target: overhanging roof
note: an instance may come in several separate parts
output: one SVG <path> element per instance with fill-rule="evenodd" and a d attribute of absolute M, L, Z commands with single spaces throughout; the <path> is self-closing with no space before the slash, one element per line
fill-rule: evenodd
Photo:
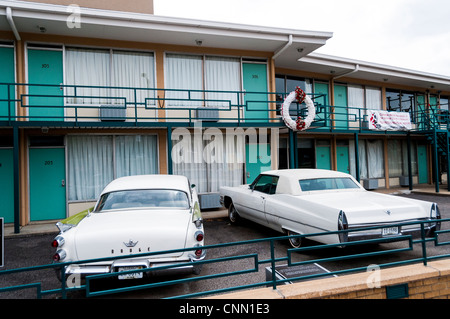
<path fill-rule="evenodd" d="M 422 88 L 432 88 L 443 91 L 450 91 L 450 77 L 333 56 L 313 52 L 323 46 L 332 36 L 332 32 L 320 32 L 239 24 L 158 16 L 147 14 L 81 8 L 81 28 L 68 28 L 67 19 L 72 13 L 67 11 L 67 6 L 20 1 L 0 0 L 0 30 L 12 30 L 7 18 L 7 8 L 10 8 L 11 17 L 19 33 L 40 33 L 39 27 L 44 27 L 47 34 L 66 36 L 107 39 L 188 46 L 196 46 L 199 39 L 202 43 L 202 47 L 272 52 L 276 67 L 330 75 L 337 80 L 341 77 L 378 82 L 384 82 Z"/>
<path fill-rule="evenodd" d="M 40 33 L 38 26 L 46 28 L 46 34 L 132 41 L 191 46 L 197 46 L 197 40 L 202 41 L 202 47 L 214 48 L 248 50 L 278 53 L 276 59 L 280 61 L 289 61 L 293 63 L 299 58 L 311 52 L 324 45 L 328 39 L 332 37 L 332 33 L 255 26 L 178 18 L 155 16 L 156 15 L 81 8 L 81 28 L 69 28 L 66 23 L 71 12 L 67 12 L 67 6 L 55 5 L 18 1 L 0 1 L 0 30 L 11 30 L 11 26 L 7 19 L 6 13 L 8 6 L 11 10 L 13 20 L 19 33 Z"/>
<path fill-rule="evenodd" d="M 351 59 L 316 53 L 312 53 L 307 56 L 300 58 L 297 63 L 295 69 L 311 72 L 315 72 L 323 74 L 328 74 L 337 81 L 341 78 L 365 80 L 379 82 L 391 83 L 399 85 L 438 90 L 443 91 L 450 91 L 450 77 L 386 65 Z"/>

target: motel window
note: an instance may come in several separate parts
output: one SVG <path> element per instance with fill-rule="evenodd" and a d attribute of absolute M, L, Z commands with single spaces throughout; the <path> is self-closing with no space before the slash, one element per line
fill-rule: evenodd
<path fill-rule="evenodd" d="M 442 112 L 448 112 L 449 108 L 449 97 L 445 96 L 446 97 L 440 97 L 439 102 L 439 108 L 441 111 Z"/>
<path fill-rule="evenodd" d="M 313 90 L 312 86 L 313 80 L 311 79 L 299 77 L 276 74 L 276 92 L 277 110 L 277 114 L 280 116 L 281 106 L 288 94 L 295 90 L 298 85 L 301 89 L 308 94 L 312 94 Z M 297 103 L 294 104 L 296 105 L 292 105 L 290 113 L 293 117 L 297 115 L 297 108 L 296 110 Z M 306 104 L 302 103 L 298 108 L 300 110 L 306 108 Z"/>
<path fill-rule="evenodd" d="M 365 112 L 362 110 L 380 110 L 382 107 L 381 90 L 380 88 L 349 84 L 347 87 L 348 102 L 349 114 L 354 114 L 358 118 L 364 118 Z"/>
<path fill-rule="evenodd" d="M 386 108 L 388 111 L 405 112 L 411 112 L 415 110 L 415 97 L 414 93 L 410 92 L 395 90 L 386 90 Z"/>
<path fill-rule="evenodd" d="M 130 103 L 134 105 L 135 99 L 135 92 L 132 88 L 137 88 L 136 93 L 136 101 L 140 107 L 146 104 L 154 104 L 150 99 L 154 97 L 155 80 L 154 61 L 153 53 L 115 50 L 88 49 L 72 48 L 66 48 L 65 55 L 66 84 L 70 85 L 91 86 L 91 88 L 77 88 L 75 98 L 75 90 L 71 88 L 66 89 L 68 97 L 66 102 L 70 104 L 118 104 L 122 105 Z"/>
<path fill-rule="evenodd" d="M 183 106 L 190 107 L 194 106 L 221 107 L 227 107 L 238 104 L 238 93 L 241 89 L 241 64 L 239 58 L 195 55 L 171 54 L 166 54 L 165 78 L 167 91 L 166 92 L 166 97 L 169 106 Z"/>
<path fill-rule="evenodd" d="M 245 151 L 244 139 L 237 135 L 229 134 L 222 136 L 223 131 L 214 130 L 213 136 L 205 139 L 206 135 L 202 138 L 195 137 L 195 135 L 190 133 L 183 135 L 181 140 L 174 143 L 174 147 L 172 151 L 173 167 L 173 173 L 186 176 L 194 184 L 199 193 L 212 192 L 219 192 L 221 186 L 237 186 L 243 183 L 245 156 L 244 149 Z"/>
<path fill-rule="evenodd" d="M 403 140 L 395 139 L 389 139 L 387 146 L 388 157 L 389 175 L 391 177 L 395 177 L 404 176 L 408 175 L 408 152 L 407 141 Z M 416 143 L 412 141 L 411 148 L 411 160 L 412 174 L 417 176 L 417 166 Z"/>
<path fill-rule="evenodd" d="M 106 185 L 114 179 L 118 177 L 145 174 L 153 174 L 158 173 L 158 154 L 157 139 L 156 135 L 93 136 L 89 135 L 67 136 L 68 170 L 68 192 L 70 201 L 89 200 L 95 200 Z"/>
<path fill-rule="evenodd" d="M 384 171 L 384 147 L 383 140 L 377 139 L 362 139 L 358 141 L 360 179 L 375 178 L 383 178 L 385 174 Z M 355 144 L 354 140 L 349 140 L 349 154 L 351 159 L 355 158 Z M 356 165 L 352 159 L 350 162 L 350 172 L 352 176 L 356 177 Z"/>

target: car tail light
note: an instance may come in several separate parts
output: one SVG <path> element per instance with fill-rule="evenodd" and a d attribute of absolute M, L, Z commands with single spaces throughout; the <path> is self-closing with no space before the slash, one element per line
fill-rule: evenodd
<path fill-rule="evenodd" d="M 433 203 L 431 207 L 430 215 L 430 219 L 433 220 L 440 220 L 441 218 L 441 216 L 439 208 L 437 204 L 435 203 Z M 429 226 L 435 228 L 435 230 L 439 231 L 441 227 L 441 225 L 440 221 L 435 222 L 437 223 L 430 223 Z"/>
<path fill-rule="evenodd" d="M 64 243 L 65 242 L 63 237 L 59 236 L 58 236 L 52 241 L 51 246 L 55 248 L 62 246 Z"/>
<path fill-rule="evenodd" d="M 346 216 L 344 212 L 342 211 L 340 211 L 338 218 L 338 230 L 341 231 L 348 230 L 348 224 Z M 343 233 L 339 233 L 339 236 L 340 242 L 344 242 L 348 241 L 348 232 L 341 232 Z"/>
<path fill-rule="evenodd" d="M 195 255 L 197 258 L 201 257 L 203 251 L 201 250 L 203 249 L 199 249 L 195 250 Z"/>
<path fill-rule="evenodd" d="M 194 236 L 197 241 L 202 241 L 204 238 L 204 233 L 201 231 L 197 231 Z"/>
<path fill-rule="evenodd" d="M 54 262 L 58 262 L 65 259 L 66 257 L 66 252 L 63 250 L 61 249 L 57 251 L 53 256 L 53 260 Z"/>
<path fill-rule="evenodd" d="M 194 221 L 194 223 L 198 229 L 199 228 L 202 226 L 203 221 L 200 219 L 198 219 Z"/>

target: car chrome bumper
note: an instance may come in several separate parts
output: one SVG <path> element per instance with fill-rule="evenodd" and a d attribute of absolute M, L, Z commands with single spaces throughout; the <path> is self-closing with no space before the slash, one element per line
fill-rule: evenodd
<path fill-rule="evenodd" d="M 383 235 L 383 229 L 390 228 L 390 225 L 384 225 L 379 228 L 374 228 L 366 230 L 355 230 L 358 229 L 362 229 L 362 227 L 350 227 L 348 234 L 346 237 L 345 242 L 361 241 L 362 240 L 379 239 L 383 238 L 387 240 L 395 238 L 400 238 L 404 236 L 411 236 L 413 239 L 422 237 L 421 236 L 422 231 L 420 225 L 398 226 L 398 233 L 394 234 L 389 234 Z M 433 221 L 428 224 L 424 224 L 425 237 L 434 237 L 434 230 L 439 230 L 439 222 Z"/>
<path fill-rule="evenodd" d="M 189 273 L 195 273 L 201 268 L 202 264 L 195 263 L 205 258 L 205 256 L 198 258 L 194 258 L 190 255 L 190 260 L 186 260 L 173 262 L 154 262 L 147 260 L 124 260 L 120 259 L 108 264 L 74 264 L 65 266 L 65 274 L 66 278 L 73 277 L 77 277 L 84 279 L 88 276 L 90 276 L 114 273 L 117 275 L 120 274 L 120 268 L 141 267 L 144 277 L 184 274 Z M 58 279 L 61 280 L 61 268 L 55 268 Z M 115 275 L 108 278 L 117 278 Z"/>

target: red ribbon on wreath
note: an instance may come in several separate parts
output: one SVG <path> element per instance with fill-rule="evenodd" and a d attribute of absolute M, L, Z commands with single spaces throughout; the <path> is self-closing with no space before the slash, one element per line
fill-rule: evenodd
<path fill-rule="evenodd" d="M 296 126 L 297 130 L 301 130 L 305 129 L 306 124 L 303 119 L 299 116 L 296 121 Z"/>
<path fill-rule="evenodd" d="M 306 93 L 299 87 L 297 86 L 295 90 L 296 95 L 296 99 L 298 102 L 299 103 L 303 103 L 303 101 L 304 101 L 306 97 Z"/>
<path fill-rule="evenodd" d="M 303 103 L 306 97 L 306 93 L 299 87 L 297 86 L 295 90 L 296 95 L 296 99 L 299 104 Z M 296 121 L 296 126 L 297 130 L 301 130 L 305 129 L 306 124 L 302 118 L 301 117 L 299 115 Z"/>

